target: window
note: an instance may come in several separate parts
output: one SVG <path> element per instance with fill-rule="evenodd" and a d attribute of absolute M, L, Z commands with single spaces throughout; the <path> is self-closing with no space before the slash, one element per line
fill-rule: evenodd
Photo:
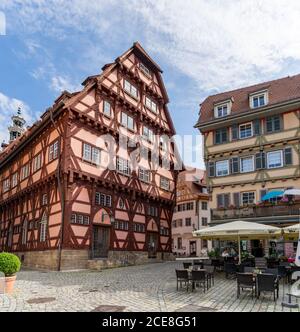
<path fill-rule="evenodd" d="M 22 226 L 22 245 L 26 245 L 27 241 L 28 228 L 28 224 L 27 219 L 25 219 Z"/>
<path fill-rule="evenodd" d="M 228 103 L 223 103 L 225 104 L 216 105 L 215 108 L 215 117 L 217 118 L 224 117 L 230 114 L 230 106 L 229 108 L 230 104 Z"/>
<path fill-rule="evenodd" d="M 202 209 L 203 210 L 208 210 L 208 203 L 207 202 L 203 202 L 201 203 Z"/>
<path fill-rule="evenodd" d="M 136 87 L 126 80 L 124 80 L 124 90 L 132 96 L 132 97 L 137 98 L 138 98 L 138 91 Z"/>
<path fill-rule="evenodd" d="M 177 241 L 177 245 L 178 249 L 182 249 L 182 238 L 178 238 Z"/>
<path fill-rule="evenodd" d="M 131 174 L 131 169 L 129 165 L 129 161 L 121 158 L 117 157 L 117 161 L 116 159 L 117 164 L 116 167 L 118 172 L 122 173 L 123 175 L 130 176 Z"/>
<path fill-rule="evenodd" d="M 202 217 L 202 226 L 206 227 L 207 225 L 208 227 L 208 218 L 206 217 Z"/>
<path fill-rule="evenodd" d="M 280 115 L 275 116 L 266 118 L 266 132 L 269 133 L 277 132 L 281 130 L 282 124 L 282 119 Z"/>
<path fill-rule="evenodd" d="M 96 192 L 95 197 L 95 204 L 98 205 L 106 207 L 111 207 L 112 196 L 108 195 L 98 192 Z"/>
<path fill-rule="evenodd" d="M 169 229 L 165 227 L 161 227 L 160 230 L 160 235 L 165 236 L 169 236 Z"/>
<path fill-rule="evenodd" d="M 5 179 L 3 182 L 3 191 L 4 193 L 10 190 L 10 179 L 8 178 L 9 179 Z"/>
<path fill-rule="evenodd" d="M 142 63 L 140 63 L 139 66 L 142 72 L 148 76 L 151 76 L 151 71 Z"/>
<path fill-rule="evenodd" d="M 152 143 L 154 142 L 154 135 L 152 130 L 145 126 L 143 126 L 143 136 L 144 138 Z"/>
<path fill-rule="evenodd" d="M 50 145 L 49 150 L 49 161 L 52 161 L 58 158 L 59 143 L 60 142 L 56 141 L 54 143 Z"/>
<path fill-rule="evenodd" d="M 226 128 L 221 128 L 223 129 L 219 129 L 215 131 L 215 144 L 223 144 L 228 142 L 228 129 Z"/>
<path fill-rule="evenodd" d="M 162 151 L 168 151 L 168 142 L 166 138 L 166 137 L 161 136 L 160 139 L 160 147 Z"/>
<path fill-rule="evenodd" d="M 123 209 L 121 210 L 125 209 L 125 203 L 123 199 L 121 198 L 119 201 L 118 207 L 120 208 L 118 209 Z"/>
<path fill-rule="evenodd" d="M 192 202 L 188 202 L 190 203 L 186 203 L 177 205 L 177 211 L 179 212 L 186 211 L 190 211 L 194 210 L 194 203 Z"/>
<path fill-rule="evenodd" d="M 177 227 L 177 221 L 175 219 L 172 223 L 172 227 L 175 228 Z"/>
<path fill-rule="evenodd" d="M 109 102 L 105 101 L 103 103 L 103 114 L 109 117 L 111 117 L 111 104 Z"/>
<path fill-rule="evenodd" d="M 191 218 L 186 218 L 185 221 L 185 225 L 186 227 L 190 227 L 191 225 Z"/>
<path fill-rule="evenodd" d="M 139 179 L 144 182 L 149 183 L 150 181 L 150 170 L 147 170 L 143 168 L 139 168 Z"/>
<path fill-rule="evenodd" d="M 145 225 L 143 224 L 138 223 L 134 223 L 134 232 L 141 233 L 145 233 Z"/>
<path fill-rule="evenodd" d="M 42 196 L 42 205 L 44 206 L 48 204 L 48 196 L 45 192 Z"/>
<path fill-rule="evenodd" d="M 229 174 L 229 164 L 228 160 L 226 160 L 222 161 L 216 162 L 216 176 L 220 177 L 221 176 L 225 176 Z"/>
<path fill-rule="evenodd" d="M 268 96 L 267 92 L 263 92 L 265 93 L 261 93 L 250 96 L 250 107 L 253 108 L 263 107 L 263 106 L 267 105 L 268 101 L 267 102 Z"/>
<path fill-rule="evenodd" d="M 90 162 L 97 165 L 100 165 L 101 159 L 101 154 L 100 149 L 99 149 L 88 144 L 84 143 L 83 146 L 83 160 Z"/>
<path fill-rule="evenodd" d="M 154 113 L 158 114 L 157 113 L 157 104 L 150 99 L 151 98 L 146 97 L 146 107 Z"/>
<path fill-rule="evenodd" d="M 116 230 L 120 230 L 127 231 L 129 228 L 129 223 L 126 221 L 116 220 L 115 225 L 114 223 L 114 227 Z"/>
<path fill-rule="evenodd" d="M 86 215 L 79 214 L 75 213 L 73 213 L 71 217 L 71 224 L 74 224 L 88 226 L 90 223 L 90 216 Z"/>
<path fill-rule="evenodd" d="M 240 171 L 241 173 L 245 173 L 254 171 L 254 157 L 252 156 L 250 157 L 246 157 L 240 158 Z"/>
<path fill-rule="evenodd" d="M 18 174 L 16 171 L 12 176 L 12 184 L 11 182 L 12 188 L 15 188 L 17 186 L 18 182 Z"/>
<path fill-rule="evenodd" d="M 158 212 L 158 208 L 153 206 L 149 206 L 148 211 L 148 215 L 150 216 L 157 217 L 159 213 Z"/>
<path fill-rule="evenodd" d="M 38 155 L 34 157 L 33 162 L 33 172 L 34 172 L 38 171 L 41 167 L 41 161 L 42 157 L 41 153 L 39 154 Z"/>
<path fill-rule="evenodd" d="M 29 176 L 29 163 L 28 163 L 22 167 L 21 170 L 21 181 L 25 179 Z"/>
<path fill-rule="evenodd" d="M 240 139 L 248 138 L 253 136 L 252 125 L 252 123 L 248 123 L 246 124 L 240 125 L 239 128 L 239 135 Z"/>
<path fill-rule="evenodd" d="M 280 151 L 276 151 L 270 152 L 267 153 L 267 165 L 268 169 L 278 168 L 283 166 L 283 154 L 281 150 Z"/>
<path fill-rule="evenodd" d="M 241 204 L 243 205 L 254 204 L 255 202 L 255 192 L 243 192 L 241 196 Z"/>
<path fill-rule="evenodd" d="M 133 118 L 126 114 L 127 113 L 122 112 L 121 115 L 121 124 L 125 127 L 131 130 L 134 130 L 134 122 Z"/>
<path fill-rule="evenodd" d="M 160 179 L 160 187 L 165 190 L 169 191 L 170 189 L 170 180 L 166 178 L 161 176 Z"/>
<path fill-rule="evenodd" d="M 47 233 L 47 229 L 48 219 L 46 213 L 44 213 L 41 220 L 40 225 L 40 242 L 45 242 L 46 240 Z"/>
<path fill-rule="evenodd" d="M 217 207 L 220 208 L 228 208 L 230 204 L 230 194 L 220 194 L 218 195 L 217 196 Z"/>

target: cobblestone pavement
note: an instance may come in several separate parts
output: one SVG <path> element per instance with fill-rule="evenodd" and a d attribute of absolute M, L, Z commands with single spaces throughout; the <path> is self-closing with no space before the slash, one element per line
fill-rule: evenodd
<path fill-rule="evenodd" d="M 150 312 L 167 311 L 291 311 L 286 308 L 282 309 L 281 305 L 283 290 L 282 283 L 280 289 L 280 295 L 278 301 L 274 302 L 271 294 L 262 295 L 260 300 L 252 299 L 250 293 L 244 291 L 239 299 L 236 298 L 236 280 L 226 280 L 222 273 L 217 273 L 215 285 L 206 293 L 199 289 L 192 293 L 185 290 L 176 291 L 175 267 L 182 267 L 178 262 L 163 263 L 107 270 L 100 272 L 83 271 L 77 272 L 49 272 L 23 271 L 18 274 L 14 293 L 10 295 L 0 295 L 0 311 L 86 311 L 101 310 L 101 306 L 105 306 L 107 312 L 111 306 L 118 306 L 119 310 L 130 311 L 146 311 Z M 285 293 L 288 287 L 285 286 Z"/>

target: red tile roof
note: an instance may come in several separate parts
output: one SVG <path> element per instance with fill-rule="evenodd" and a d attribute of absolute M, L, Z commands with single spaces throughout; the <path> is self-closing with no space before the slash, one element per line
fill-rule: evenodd
<path fill-rule="evenodd" d="M 233 102 L 231 111 L 231 115 L 236 115 L 241 113 L 254 111 L 249 107 L 249 96 L 250 94 L 264 90 L 268 90 L 269 98 L 269 105 L 274 105 L 300 98 L 300 74 L 291 77 L 287 77 L 263 83 L 247 87 L 210 96 L 201 104 L 199 121 L 196 126 L 198 126 L 214 119 L 214 105 L 217 103 L 228 100 L 232 98 Z"/>

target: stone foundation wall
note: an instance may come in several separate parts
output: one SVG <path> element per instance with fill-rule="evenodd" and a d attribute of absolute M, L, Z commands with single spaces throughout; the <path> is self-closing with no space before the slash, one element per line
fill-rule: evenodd
<path fill-rule="evenodd" d="M 22 267 L 27 268 L 41 270 L 50 270 L 57 271 L 58 267 L 59 257 L 59 251 L 57 250 L 38 251 L 18 252 L 14 254 L 18 255 L 22 262 Z M 61 260 L 61 270 L 67 270 L 86 269 L 88 260 L 88 250 L 63 250 Z"/>

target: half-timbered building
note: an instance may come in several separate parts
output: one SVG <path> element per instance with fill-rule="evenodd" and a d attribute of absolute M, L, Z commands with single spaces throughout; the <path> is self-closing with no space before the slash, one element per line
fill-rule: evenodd
<path fill-rule="evenodd" d="M 171 254 L 171 224 L 174 205 L 177 173 L 174 169 L 175 160 L 174 145 L 165 138 L 170 138 L 176 133 L 167 107 L 169 100 L 162 78 L 162 71 L 137 42 L 130 49 L 111 63 L 104 66 L 101 74 L 88 77 L 83 83 L 83 90 L 75 93 L 63 92 L 50 108 L 42 115 L 40 120 L 5 146 L 0 155 L 0 249 L 16 253 L 20 256 L 25 266 L 60 270 L 67 269 L 141 263 L 153 259 L 168 259 Z M 121 148 L 120 141 L 125 138 L 128 144 Z M 138 162 L 134 164 L 132 154 Z M 119 153 L 112 157 L 112 151 Z"/>

